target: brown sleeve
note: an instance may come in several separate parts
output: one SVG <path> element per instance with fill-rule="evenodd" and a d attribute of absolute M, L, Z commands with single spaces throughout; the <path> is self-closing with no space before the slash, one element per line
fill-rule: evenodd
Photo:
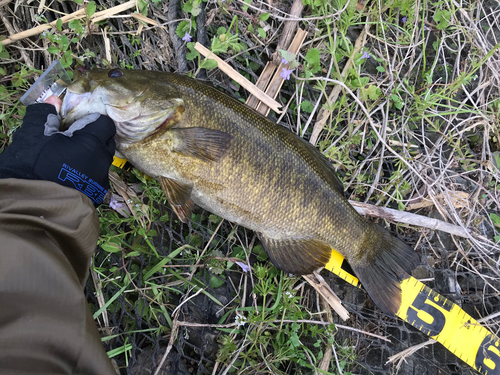
<path fill-rule="evenodd" d="M 90 200 L 78 191 L 58 185 L 52 182 L 12 179 L 2 179 L 0 185 L 0 372 L 10 374 L 116 374 L 106 354 L 83 291 L 88 274 L 90 259 L 95 249 L 99 233 L 99 224 L 96 212 Z"/>

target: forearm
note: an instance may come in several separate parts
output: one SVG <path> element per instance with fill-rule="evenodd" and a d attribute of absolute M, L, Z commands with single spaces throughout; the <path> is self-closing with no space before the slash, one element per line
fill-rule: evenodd
<path fill-rule="evenodd" d="M 104 350 L 83 293 L 83 288 L 86 281 L 91 257 L 94 251 L 99 233 L 99 222 L 91 201 L 78 191 L 57 185 L 51 182 L 10 179 L 0 180 L 0 368 L 8 373 L 34 373 L 39 372 L 57 374 L 114 374 L 113 368 Z"/>

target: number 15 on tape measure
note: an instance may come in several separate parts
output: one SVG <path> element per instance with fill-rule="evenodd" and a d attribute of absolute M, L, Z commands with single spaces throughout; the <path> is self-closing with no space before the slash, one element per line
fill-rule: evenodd
<path fill-rule="evenodd" d="M 481 373 L 487 375 L 500 374 L 500 340 L 458 306 L 437 293 L 414 278 L 410 277 L 401 282 L 402 296 L 402 303 L 397 315 L 408 323 L 442 344 L 450 351 Z"/>
<path fill-rule="evenodd" d="M 409 277 L 401 281 L 402 303 L 396 315 L 443 345 L 451 352 L 482 374 L 487 375 L 500 375 L 500 339 L 494 335 L 470 316 L 458 306 L 437 293 L 413 277 Z M 355 286 L 361 287 L 360 283 L 346 262 L 342 255 L 333 250 L 329 263 L 324 267 Z"/>

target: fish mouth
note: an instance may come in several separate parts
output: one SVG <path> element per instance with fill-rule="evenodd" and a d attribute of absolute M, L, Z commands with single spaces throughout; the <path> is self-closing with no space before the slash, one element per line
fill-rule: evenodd
<path fill-rule="evenodd" d="M 71 111 L 74 108 L 84 101 L 88 101 L 91 95 L 90 92 L 81 93 L 77 93 L 69 91 L 67 91 L 63 100 L 60 112 L 62 118 L 65 119 Z"/>

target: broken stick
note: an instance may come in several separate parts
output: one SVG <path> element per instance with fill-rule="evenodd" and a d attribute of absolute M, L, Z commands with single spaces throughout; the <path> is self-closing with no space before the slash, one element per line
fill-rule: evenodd
<path fill-rule="evenodd" d="M 12 35 L 8 38 L 1 41 L 4 46 L 26 38 L 40 34 L 44 31 L 56 26 L 59 19 L 48 24 L 38 26 L 34 28 Z M 135 0 L 130 1 L 119 5 L 103 11 L 97 12 L 91 17 L 92 22 L 94 23 L 106 18 L 134 7 L 137 5 Z M 72 20 L 81 19 L 87 17 L 86 12 L 84 7 L 82 9 L 60 18 L 63 24 L 67 23 Z"/>
<path fill-rule="evenodd" d="M 259 98 L 263 102 L 277 113 L 281 113 L 282 112 L 278 109 L 282 106 L 271 97 L 261 90 L 235 70 L 228 64 L 213 53 L 201 44 L 197 42 L 195 45 L 195 49 L 202 55 L 206 58 L 212 59 L 216 61 L 219 69 L 220 69 L 243 87 L 253 95 Z"/>

